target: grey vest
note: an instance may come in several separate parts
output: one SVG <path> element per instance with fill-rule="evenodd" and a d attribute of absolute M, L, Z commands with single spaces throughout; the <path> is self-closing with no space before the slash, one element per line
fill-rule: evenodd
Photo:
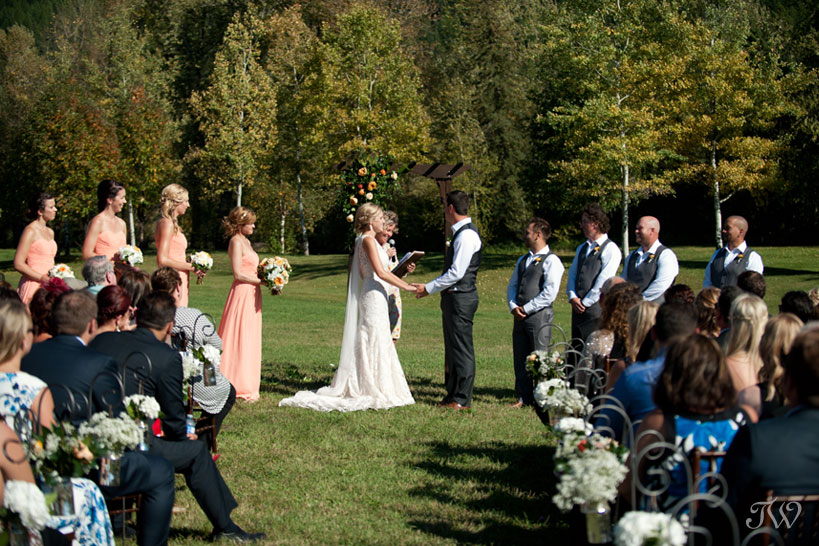
<path fill-rule="evenodd" d="M 716 255 L 710 266 L 711 280 L 713 286 L 720 288 L 737 284 L 737 279 L 740 274 L 748 270 L 748 264 L 750 256 L 753 251 L 750 247 L 746 247 L 745 251 L 731 262 L 725 268 L 724 259 L 728 252 L 724 246 Z"/>
<path fill-rule="evenodd" d="M 645 260 L 638 266 L 636 264 L 638 257 L 637 250 L 633 251 L 628 257 L 626 267 L 626 280 L 635 283 L 639 286 L 641 292 L 645 291 L 649 285 L 653 282 L 657 274 L 660 255 L 668 248 L 661 244 L 652 258 Z"/>
<path fill-rule="evenodd" d="M 612 239 L 607 239 L 600 247 L 596 253 L 592 252 L 587 258 L 584 251 L 586 246 L 582 246 L 577 257 L 577 270 L 574 291 L 581 300 L 584 298 L 594 284 L 603 267 L 602 260 L 603 251 L 608 245 L 612 243 Z"/>
<path fill-rule="evenodd" d="M 518 268 L 518 287 L 516 295 L 516 302 L 519 306 L 523 306 L 539 294 L 543 289 L 546 280 L 544 274 L 542 264 L 533 260 L 528 267 L 525 267 L 526 255 L 520 261 Z M 540 256 L 543 261 L 547 260 L 553 254 L 550 250 L 547 254 Z"/>
<path fill-rule="evenodd" d="M 454 288 L 458 292 L 474 292 L 476 289 L 476 279 L 477 273 L 481 260 L 481 253 L 482 249 L 474 253 L 463 277 L 450 288 Z M 468 223 L 460 228 L 454 235 L 446 253 L 444 265 L 442 273 L 445 273 L 452 265 L 454 258 L 454 243 L 456 239 L 464 230 L 469 229 L 478 233 L 477 229 L 472 223 Z"/>

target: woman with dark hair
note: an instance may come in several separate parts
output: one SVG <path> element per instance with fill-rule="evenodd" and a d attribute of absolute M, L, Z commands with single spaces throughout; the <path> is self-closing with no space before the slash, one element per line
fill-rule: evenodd
<path fill-rule="evenodd" d="M 127 291 L 119 285 L 110 285 L 103 288 L 97 295 L 97 335 L 106 332 L 121 331 L 125 331 L 133 329 L 130 323 L 133 316 L 133 309 L 130 304 L 131 300 Z"/>
<path fill-rule="evenodd" d="M 139 304 L 143 297 L 151 292 L 150 277 L 145 271 L 128 266 L 123 269 L 117 284 L 124 289 L 130 299 L 130 305 L 132 313 L 130 320 L 131 327 L 133 328 L 135 323 L 134 317 Z"/>
<path fill-rule="evenodd" d="M 49 193 L 41 193 L 30 203 L 29 216 L 32 220 L 23 231 L 14 256 L 14 267 L 21 275 L 18 291 L 24 304 L 28 304 L 36 291 L 40 288 L 40 283 L 48 282 L 49 278 L 48 272 L 55 264 L 54 258 L 58 252 L 53 230 L 47 226 L 48 222 L 54 220 L 57 210 L 54 198 Z"/>
<path fill-rule="evenodd" d="M 62 294 L 71 290 L 62 279 L 56 278 L 52 278 L 46 283 L 42 284 L 40 289 L 37 290 L 29 304 L 29 312 L 33 323 L 34 343 L 40 342 L 55 336 L 51 322 L 51 312 L 55 301 Z"/>
<path fill-rule="evenodd" d="M 125 221 L 115 215 L 121 212 L 126 201 L 124 186 L 116 181 L 107 179 L 100 182 L 97 189 L 98 205 L 98 213 L 90 222 L 82 248 L 82 256 L 84 261 L 94 256 L 105 255 L 110 261 L 121 247 L 126 245 L 127 234 Z"/>
<path fill-rule="evenodd" d="M 727 450 L 740 426 L 757 420 L 757 414 L 751 407 L 738 404 L 736 391 L 722 351 L 713 339 L 699 334 L 691 334 L 672 343 L 668 349 L 663 370 L 655 387 L 654 400 L 658 409 L 645 417 L 637 433 L 638 453 L 652 443 L 661 439 L 676 446 L 676 450 L 658 462 L 672 476 L 665 503 L 667 507 L 688 494 L 688 475 L 680 464 L 682 457 L 689 458 L 695 449 L 702 451 L 723 451 Z M 703 461 L 700 473 L 708 472 L 707 461 Z M 700 491 L 706 490 L 704 480 Z M 718 460 L 717 470 L 722 466 Z"/>

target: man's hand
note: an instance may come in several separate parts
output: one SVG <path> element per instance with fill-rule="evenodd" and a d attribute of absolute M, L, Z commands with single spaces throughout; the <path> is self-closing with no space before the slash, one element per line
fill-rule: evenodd
<path fill-rule="evenodd" d="M 527 316 L 526 312 L 524 311 L 522 306 L 519 306 L 514 309 L 511 312 L 513 316 L 516 321 L 520 321 L 524 320 Z"/>
<path fill-rule="evenodd" d="M 416 298 L 421 298 L 426 296 L 429 295 L 424 284 L 418 283 L 412 283 L 412 284 L 416 289 Z"/>
<path fill-rule="evenodd" d="M 581 314 L 585 312 L 586 308 L 582 303 L 579 297 L 574 297 L 569 302 L 573 309 L 576 313 Z"/>
<path fill-rule="evenodd" d="M 198 439 L 198 435 L 195 433 L 187 433 L 186 435 L 189 440 L 196 440 Z"/>

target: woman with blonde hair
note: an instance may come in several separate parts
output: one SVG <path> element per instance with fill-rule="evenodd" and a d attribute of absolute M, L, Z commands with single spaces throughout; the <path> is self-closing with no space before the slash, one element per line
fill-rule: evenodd
<path fill-rule="evenodd" d="M 21 300 L 27 305 L 41 285 L 49 281 L 49 271 L 55 264 L 54 258 L 57 252 L 57 244 L 55 240 L 54 231 L 46 224 L 56 218 L 57 208 L 53 196 L 47 193 L 40 193 L 31 201 L 29 209 L 29 216 L 32 220 L 24 229 L 15 252 L 13 263 L 14 269 L 21 274 L 18 290 Z"/>
<path fill-rule="evenodd" d="M 731 327 L 726 352 L 727 357 L 726 362 L 736 391 L 739 392 L 758 383 L 758 373 L 763 364 L 759 351 L 760 342 L 768 319 L 768 310 L 762 299 L 752 294 L 742 294 L 733 301 L 729 313 Z"/>
<path fill-rule="evenodd" d="M 314 391 L 299 391 L 293 397 L 281 401 L 279 405 L 299 407 L 322 411 L 351 411 L 369 409 L 383 409 L 415 403 L 412 396 L 391 338 L 386 285 L 392 285 L 414 293 L 415 288 L 394 275 L 383 265 L 386 260 L 386 253 L 374 237 L 385 228 L 383 212 L 376 204 L 366 203 L 358 208 L 355 218 L 355 230 L 359 234 L 356 240 L 348 283 L 347 303 L 343 338 L 338 368 L 330 386 Z"/>
<path fill-rule="evenodd" d="M 125 246 L 127 241 L 127 233 L 125 221 L 117 216 L 122 210 L 127 201 L 125 196 L 126 192 L 124 186 L 116 181 L 107 179 L 100 182 L 97 189 L 98 205 L 98 213 L 90 222 L 82 248 L 82 256 L 84 261 L 94 256 L 102 255 L 111 260 L 121 247 Z"/>
<path fill-rule="evenodd" d="M 157 263 L 158 267 L 170 266 L 179 271 L 182 281 L 180 288 L 180 306 L 188 306 L 190 272 L 195 271 L 198 277 L 203 277 L 205 273 L 194 268 L 192 264 L 188 262 L 186 257 L 187 245 L 187 240 L 178 225 L 178 217 L 184 214 L 190 206 L 188 193 L 185 188 L 177 184 L 169 184 L 163 188 L 161 195 L 160 206 L 161 217 L 156 225 L 155 237 L 157 252 Z"/>
<path fill-rule="evenodd" d="M 697 295 L 694 302 L 698 316 L 698 327 L 701 334 L 716 338 L 720 335 L 720 327 L 717 321 L 717 306 L 721 290 L 715 287 L 707 287 L 700 291 Z"/>
<path fill-rule="evenodd" d="M 605 391 L 609 392 L 613 388 L 622 372 L 629 366 L 635 362 L 641 362 L 650 359 L 653 355 L 654 342 L 649 334 L 654 325 L 659 303 L 642 300 L 629 309 L 626 316 L 628 324 L 628 332 L 625 345 L 626 356 L 624 360 L 618 360 L 609 372 Z"/>
<path fill-rule="evenodd" d="M 248 238 L 255 231 L 256 214 L 248 208 L 240 206 L 234 208 L 223 220 L 225 235 L 230 238 L 228 250 L 234 280 L 227 298 L 219 327 L 218 334 L 222 341 L 222 355 L 220 365 L 221 372 L 236 389 L 236 397 L 248 401 L 258 401 L 261 372 L 262 326 L 262 306 L 261 281 L 257 274 L 259 259 Z"/>

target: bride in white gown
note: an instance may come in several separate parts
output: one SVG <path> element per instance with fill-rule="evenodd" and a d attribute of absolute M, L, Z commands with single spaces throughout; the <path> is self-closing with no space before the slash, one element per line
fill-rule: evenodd
<path fill-rule="evenodd" d="M 392 274 L 385 266 L 387 259 L 385 251 L 375 240 L 375 234 L 383 229 L 383 211 L 375 204 L 367 203 L 358 208 L 355 219 L 357 236 L 350 272 L 344 330 L 339 365 L 331 385 L 315 391 L 301 391 L 281 401 L 280 406 L 302 407 L 320 411 L 352 411 L 368 409 L 384 409 L 414 403 L 391 337 L 388 310 L 387 282 L 407 291 L 415 292 L 414 287 Z"/>

